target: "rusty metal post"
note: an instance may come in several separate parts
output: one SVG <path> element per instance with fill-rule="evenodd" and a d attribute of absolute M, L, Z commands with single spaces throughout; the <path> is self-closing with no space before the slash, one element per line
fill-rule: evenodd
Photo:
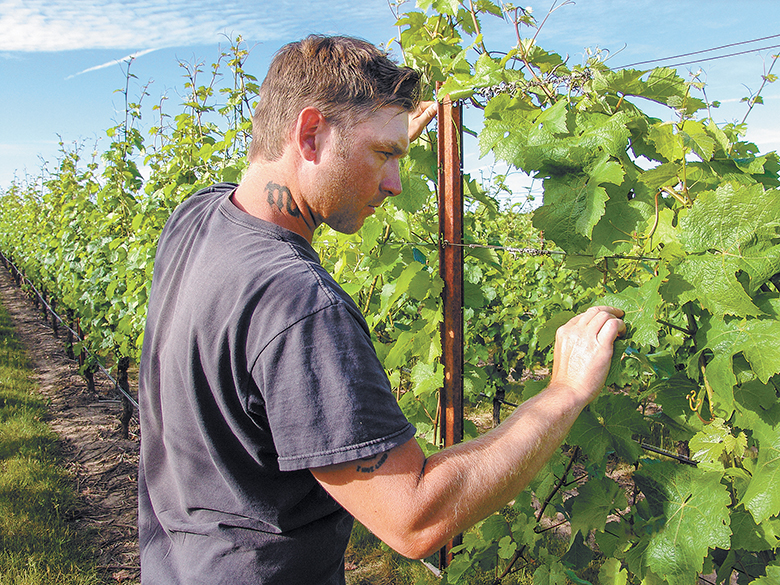
<path fill-rule="evenodd" d="M 462 243 L 463 227 L 463 191 L 461 150 L 462 142 L 462 105 L 454 103 L 447 97 L 439 102 L 438 123 L 439 268 L 444 283 L 443 295 L 442 360 L 444 368 L 444 386 L 440 395 L 441 417 L 441 434 L 445 447 L 461 442 L 463 438 L 463 248 L 457 245 Z M 452 558 L 450 550 L 462 541 L 459 535 L 440 551 L 440 567 L 445 568 Z"/>

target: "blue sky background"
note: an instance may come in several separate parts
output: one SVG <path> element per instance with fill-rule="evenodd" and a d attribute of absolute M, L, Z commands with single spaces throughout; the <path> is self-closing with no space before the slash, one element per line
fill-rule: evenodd
<path fill-rule="evenodd" d="M 213 63 L 227 37 L 241 34 L 252 48 L 246 69 L 262 80 L 271 55 L 279 46 L 313 32 L 357 35 L 375 43 L 385 43 L 396 34 L 395 18 L 387 0 L 283 0 L 248 2 L 197 0 L 0 0 L 0 190 L 26 175 L 39 175 L 44 161 L 55 162 L 60 138 L 67 144 L 80 140 L 103 151 L 107 145 L 104 131 L 123 117 L 123 97 L 114 91 L 125 85 L 120 59 L 138 53 L 131 70 L 136 76 L 129 93 L 137 98 L 141 86 L 151 81 L 147 106 L 157 102 L 164 93 L 168 98 L 168 111 L 179 112 L 184 80 L 178 61 Z M 578 0 L 554 11 L 536 41 L 547 50 L 569 56 L 571 64 L 583 62 L 587 48 L 608 50 L 614 67 L 780 34 L 780 0 Z M 696 58 L 705 59 L 734 52 L 759 49 L 765 50 L 678 67 L 683 76 L 702 68 L 708 98 L 723 103 L 714 113 L 717 122 L 740 121 L 747 109 L 740 99 L 758 90 L 772 55 L 780 52 L 780 35 L 771 39 L 662 63 L 667 66 Z M 763 91 L 764 105 L 756 106 L 748 119 L 749 137 L 763 152 L 780 149 L 780 80 Z M 487 47 L 504 51 L 513 45 L 514 28 L 497 17 L 484 19 Z M 476 146 L 466 145 L 465 170 L 485 173 L 490 161 L 478 160 Z M 540 21 L 554 1 L 526 0 Z M 414 2 L 407 2 L 402 9 L 411 10 Z"/>

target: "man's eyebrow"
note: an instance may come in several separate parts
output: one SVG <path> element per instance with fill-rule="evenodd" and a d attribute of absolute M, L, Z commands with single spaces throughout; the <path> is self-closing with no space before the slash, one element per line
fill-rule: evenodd
<path fill-rule="evenodd" d="M 399 143 L 395 142 L 381 142 L 377 144 L 377 148 L 382 151 L 391 152 L 393 156 L 404 156 L 408 153 L 408 149 L 402 147 Z"/>

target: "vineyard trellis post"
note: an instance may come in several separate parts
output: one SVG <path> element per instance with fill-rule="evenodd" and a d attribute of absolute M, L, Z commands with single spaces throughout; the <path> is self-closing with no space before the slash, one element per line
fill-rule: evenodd
<path fill-rule="evenodd" d="M 463 440 L 463 347 L 464 343 L 463 326 L 463 250 L 461 246 L 463 233 L 463 190 L 461 149 L 462 143 L 462 104 L 452 102 L 448 96 L 438 102 L 438 191 L 439 223 L 439 271 L 444 284 L 443 288 L 442 357 L 444 372 L 444 384 L 440 395 L 441 435 L 445 448 Z M 445 568 L 451 559 L 451 549 L 461 542 L 459 536 L 445 546 L 440 553 L 440 567 Z"/>

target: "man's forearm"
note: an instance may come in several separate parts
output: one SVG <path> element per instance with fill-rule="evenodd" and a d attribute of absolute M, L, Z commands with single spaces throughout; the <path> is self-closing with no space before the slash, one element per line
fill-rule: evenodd
<path fill-rule="evenodd" d="M 416 510 L 427 510 L 427 514 L 419 514 L 411 531 L 420 545 L 428 542 L 428 552 L 437 549 L 451 538 L 502 507 L 525 488 L 565 438 L 584 405 L 576 400 L 568 388 L 553 386 L 524 403 L 500 426 L 476 439 L 448 448 L 429 457 L 425 462 L 423 472 L 415 489 Z"/>
<path fill-rule="evenodd" d="M 429 555 L 457 534 L 500 508 L 524 489 L 561 443 L 584 406 L 594 399 L 604 384 L 611 359 L 614 338 L 626 330 L 621 311 L 608 307 L 594 307 L 572 319 L 557 331 L 552 379 L 547 389 L 524 403 L 499 427 L 474 440 L 448 448 L 426 459 L 415 439 L 379 455 L 369 462 L 348 463 L 312 470 L 314 475 L 331 495 L 387 544 L 408 557 L 419 558 Z"/>

